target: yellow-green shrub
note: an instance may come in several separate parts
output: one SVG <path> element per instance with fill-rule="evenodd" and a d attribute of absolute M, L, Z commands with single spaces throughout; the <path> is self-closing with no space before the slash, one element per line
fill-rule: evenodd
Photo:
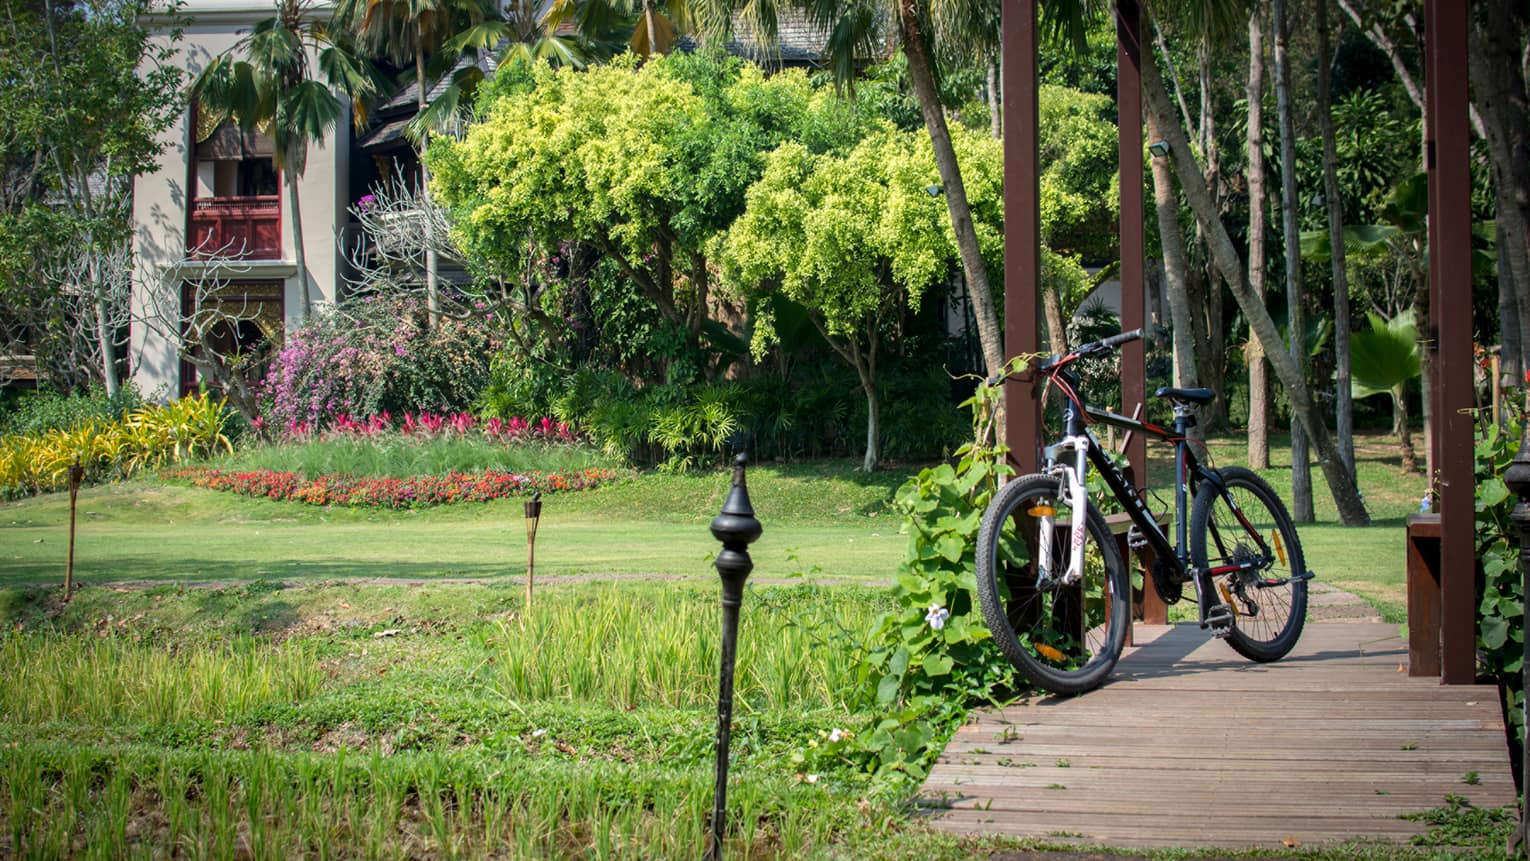
<path fill-rule="evenodd" d="M 121 421 L 109 424 L 93 423 L 71 429 L 0 437 L 0 496 L 15 497 L 62 489 L 67 487 L 68 469 L 77 459 L 84 468 L 86 481 L 128 477 L 142 470 L 208 456 L 218 449 L 232 450 L 225 428 L 230 416 L 222 399 L 214 400 L 205 392 L 164 406 L 152 405 L 129 412 Z"/>

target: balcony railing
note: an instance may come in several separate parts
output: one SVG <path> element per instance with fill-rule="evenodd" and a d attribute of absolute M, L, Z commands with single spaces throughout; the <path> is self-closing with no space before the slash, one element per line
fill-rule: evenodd
<path fill-rule="evenodd" d="M 206 257 L 216 254 L 243 259 L 281 259 L 280 203 L 277 195 L 255 196 L 206 198 L 193 201 L 188 238 L 188 252 L 189 256 Z"/>

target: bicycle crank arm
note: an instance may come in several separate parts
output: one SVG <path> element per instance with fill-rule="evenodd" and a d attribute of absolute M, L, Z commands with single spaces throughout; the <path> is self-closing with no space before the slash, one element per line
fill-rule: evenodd
<path fill-rule="evenodd" d="M 1301 574 L 1297 574 L 1287 578 L 1271 579 L 1267 579 L 1256 581 L 1256 585 L 1260 588 L 1275 588 L 1286 585 L 1293 582 L 1303 582 L 1315 579 L 1315 572 L 1308 571 Z"/>

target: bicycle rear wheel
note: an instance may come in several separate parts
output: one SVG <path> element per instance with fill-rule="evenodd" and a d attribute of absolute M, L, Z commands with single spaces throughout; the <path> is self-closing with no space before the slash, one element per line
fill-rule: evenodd
<path fill-rule="evenodd" d="M 1222 487 L 1211 481 L 1204 482 L 1194 501 L 1189 526 L 1192 564 L 1199 569 L 1257 563 L 1252 567 L 1212 578 L 1222 599 L 1233 607 L 1234 617 L 1228 643 L 1238 653 L 1254 661 L 1271 662 L 1285 656 L 1295 646 L 1303 628 L 1307 603 L 1307 582 L 1303 579 L 1306 569 L 1299 538 L 1285 506 L 1270 485 L 1252 471 L 1239 467 L 1221 469 Z"/>
<path fill-rule="evenodd" d="M 1032 475 L 1011 481 L 997 493 L 983 515 L 976 554 L 977 584 L 982 610 L 996 643 L 1018 671 L 1035 685 L 1056 694 L 1079 694 L 1101 685 L 1119 659 L 1130 622 L 1130 584 L 1118 548 L 1098 510 L 1090 503 L 1084 512 L 1071 511 L 1057 477 Z M 1061 582 L 1069 561 L 1070 532 L 1068 526 L 1074 516 L 1086 517 L 1083 579 L 1069 586 Z M 1037 566 L 1043 527 L 1052 530 L 1049 558 Z"/>

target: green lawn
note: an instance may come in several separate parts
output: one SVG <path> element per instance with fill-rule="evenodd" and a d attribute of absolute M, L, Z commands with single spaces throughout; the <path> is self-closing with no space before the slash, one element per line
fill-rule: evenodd
<path fill-rule="evenodd" d="M 82 582 L 369 578 L 433 579 L 518 576 L 524 571 L 525 535 L 519 500 L 405 512 L 329 509 L 240 498 L 212 491 L 165 485 L 151 479 L 83 489 L 80 496 L 76 572 Z M 706 529 L 729 489 L 727 473 L 719 468 L 680 475 L 647 474 L 626 482 L 580 493 L 546 496 L 536 551 L 541 576 L 654 574 L 711 579 L 710 557 L 719 546 Z M 754 547 L 757 576 L 770 579 L 809 578 L 890 580 L 905 549 L 897 518 L 888 506 L 892 493 L 913 467 L 896 468 L 867 476 L 845 461 L 755 467 L 749 471 L 751 496 L 766 532 Z M 1359 445 L 1360 479 L 1375 525 L 1365 530 L 1338 526 L 1320 471 L 1315 471 L 1317 523 L 1300 527 L 1310 567 L 1324 580 L 1361 595 L 1398 621 L 1405 602 L 1402 520 L 1423 493 L 1423 476 L 1402 474 L 1390 439 L 1366 436 Z M 61 576 L 68 498 L 57 494 L 0 505 L 0 585 L 52 582 Z M 1285 452 L 1277 447 L 1274 467 L 1264 474 L 1289 501 L 1290 474 Z M 1220 439 L 1211 445 L 1217 463 L 1242 462 L 1241 439 Z M 1165 449 L 1153 453 L 1152 479 L 1163 488 L 1170 472 Z"/>
<path fill-rule="evenodd" d="M 315 508 L 139 480 L 80 492 L 75 570 L 82 581 L 135 580 L 223 581 L 265 578 L 291 579 L 492 577 L 523 574 L 527 549 L 520 500 L 402 512 Z M 709 559 L 720 548 L 707 529 L 728 491 L 728 475 L 721 471 L 674 476 L 655 475 L 589 492 L 546 496 L 537 542 L 538 576 L 644 574 L 714 578 Z M 892 472 L 863 476 L 838 463 L 750 469 L 750 493 L 766 532 L 754 549 L 761 577 L 891 578 L 905 545 L 886 503 L 901 477 Z M 58 494 L 0 505 L 0 584 L 39 583 L 59 578 L 65 549 L 68 497 Z"/>

